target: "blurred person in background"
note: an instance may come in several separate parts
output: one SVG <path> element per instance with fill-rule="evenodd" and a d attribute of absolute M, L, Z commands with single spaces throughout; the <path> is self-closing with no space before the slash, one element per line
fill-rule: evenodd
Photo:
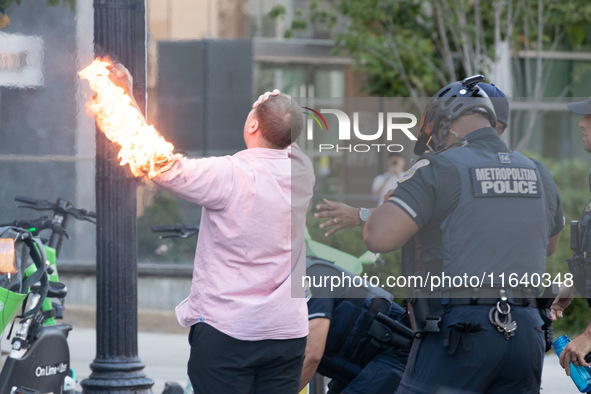
<path fill-rule="evenodd" d="M 387 169 L 385 173 L 377 175 L 374 179 L 372 185 L 372 193 L 377 199 L 377 206 L 380 206 L 383 202 L 385 196 L 390 194 L 392 190 L 396 188 L 399 177 L 404 172 L 405 164 L 405 160 L 401 152 L 390 152 L 387 157 Z"/>

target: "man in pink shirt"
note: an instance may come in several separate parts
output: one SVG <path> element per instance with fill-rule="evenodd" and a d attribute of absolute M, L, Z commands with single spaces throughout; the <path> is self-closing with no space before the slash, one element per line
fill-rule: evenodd
<path fill-rule="evenodd" d="M 303 126 L 302 111 L 289 97 L 274 91 L 275 95 L 265 94 L 254 105 L 245 122 L 243 134 L 247 149 L 230 156 L 195 159 L 181 158 L 168 170 L 153 179 L 157 184 L 189 201 L 203 206 L 190 295 L 176 307 L 179 324 L 190 328 L 191 355 L 188 366 L 189 374 L 195 393 L 297 393 L 308 328 L 305 298 L 297 296 L 295 286 L 292 293 L 292 271 L 297 267 L 305 268 L 305 216 L 315 180 L 311 162 L 293 142 L 300 134 Z"/>
<path fill-rule="evenodd" d="M 301 281 L 295 276 L 305 274 L 305 219 L 315 180 L 312 163 L 294 142 L 301 133 L 303 126 L 302 110 L 291 98 L 276 91 L 264 93 L 255 103 L 245 122 L 243 136 L 247 149 L 230 156 L 191 159 L 183 157 L 176 159 L 168 169 L 151 179 L 162 187 L 202 207 L 199 238 L 197 246 L 190 295 L 176 307 L 177 319 L 182 326 L 191 327 L 189 338 L 191 348 L 188 372 L 195 393 L 297 393 L 308 332 L 307 308 Z M 108 77 L 131 94 L 131 75 L 119 64 Z"/>

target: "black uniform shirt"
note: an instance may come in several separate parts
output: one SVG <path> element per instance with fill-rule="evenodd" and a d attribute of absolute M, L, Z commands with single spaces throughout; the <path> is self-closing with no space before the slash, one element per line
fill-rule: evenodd
<path fill-rule="evenodd" d="M 438 224 L 455 209 L 460 197 L 460 176 L 455 166 L 446 157 L 434 157 L 438 154 L 426 154 L 401 176 L 398 186 L 388 201 L 397 205 L 407 213 L 415 222 L 420 230 L 429 224 Z M 558 189 L 550 174 L 546 168 L 538 162 L 534 160 L 542 178 L 548 207 L 554 219 L 554 225 L 551 236 L 558 234 L 564 226 L 564 218 Z M 471 148 L 500 152 L 508 150 L 493 128 L 483 128 L 470 133 L 465 137 Z"/>

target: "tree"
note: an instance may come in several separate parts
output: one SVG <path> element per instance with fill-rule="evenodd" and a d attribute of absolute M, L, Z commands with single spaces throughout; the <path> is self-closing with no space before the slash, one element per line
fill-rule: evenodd
<path fill-rule="evenodd" d="M 333 31 L 336 52 L 345 51 L 354 60 L 356 67 L 366 72 L 368 76 L 367 90 L 373 94 L 386 96 L 429 97 L 442 86 L 463 76 L 486 72 L 490 69 L 494 55 L 494 40 L 503 38 L 500 29 L 494 31 L 494 23 L 502 24 L 493 18 L 495 8 L 490 1 L 470 0 L 451 1 L 445 0 L 402 0 L 394 1 L 372 0 L 348 0 L 324 1 L 312 0 L 308 12 L 309 20 L 313 23 L 321 21 Z M 295 18 L 291 27 L 298 28 L 309 27 Z"/>
<path fill-rule="evenodd" d="M 510 95 L 516 85 L 515 97 L 530 97 L 533 102 L 530 110 L 520 112 L 524 131 L 514 145 L 520 151 L 527 146 L 539 116 L 536 103 L 544 96 L 547 84 L 552 75 L 552 61 L 543 61 L 542 51 L 572 50 L 591 40 L 588 27 L 591 20 L 591 2 L 580 0 L 561 2 L 550 0 L 340 0 L 310 0 L 308 10 L 297 10 L 286 35 L 291 36 L 298 30 L 314 28 L 319 22 L 330 30 L 335 42 L 335 52 L 345 52 L 353 59 L 356 68 L 365 72 L 367 76 L 366 90 L 373 95 L 409 97 L 421 108 L 421 97 L 430 97 L 442 86 L 470 75 L 483 74 Z M 282 16 L 286 11 L 274 8 L 274 17 Z M 520 59 L 515 66 L 514 55 L 519 55 Z M 566 86 L 563 95 L 569 93 Z"/>
<path fill-rule="evenodd" d="M 585 41 L 589 41 L 588 34 L 588 26 L 591 21 L 591 4 L 584 0 L 580 0 L 565 2 L 555 2 L 548 0 L 521 0 L 509 6 L 516 9 L 518 16 L 515 31 L 508 38 L 511 45 L 511 52 L 515 54 L 521 54 L 523 59 L 521 67 L 515 67 L 516 72 L 515 77 L 521 83 L 512 85 L 518 86 L 517 95 L 534 99 L 530 110 L 521 112 L 521 116 L 526 117 L 523 136 L 515 143 L 515 149 L 524 150 L 528 145 L 535 128 L 539 113 L 538 106 L 540 99 L 545 96 L 545 91 L 552 74 L 554 61 L 548 60 L 543 61 L 542 51 L 555 51 L 559 49 L 566 51 L 578 49 Z M 569 86 L 565 86 L 563 90 L 557 97 L 568 95 Z"/>

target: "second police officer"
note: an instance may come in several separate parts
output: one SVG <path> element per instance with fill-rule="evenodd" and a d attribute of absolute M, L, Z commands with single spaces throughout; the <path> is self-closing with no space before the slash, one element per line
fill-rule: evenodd
<path fill-rule="evenodd" d="M 591 199 L 581 214 L 579 222 L 575 224 L 575 228 L 571 227 L 571 246 L 576 244 L 575 256 L 570 260 L 569 266 L 574 275 L 576 289 L 582 296 L 587 298 L 587 302 L 591 308 Z M 569 376 L 571 363 L 576 366 L 589 366 L 585 358 L 591 351 L 591 324 L 590 322 L 583 332 L 566 345 L 560 356 L 560 363 Z M 587 100 L 568 104 L 570 112 L 583 116 L 577 125 L 582 129 L 583 149 L 591 154 L 591 96 Z M 552 319 L 563 318 L 562 312 L 570 303 L 575 295 L 574 289 L 564 285 L 552 306 Z M 591 191 L 591 173 L 588 180 Z"/>
<path fill-rule="evenodd" d="M 365 282 L 362 286 L 351 285 L 362 278 L 320 257 L 308 256 L 306 275 L 310 278 L 308 307 L 309 329 L 300 389 L 304 387 L 316 372 L 331 379 L 328 394 L 390 394 L 395 393 L 405 368 L 413 335 L 408 325 L 408 316 L 403 308 L 394 302 L 392 295 L 380 287 L 372 286 Z M 328 287 L 322 284 L 322 278 L 335 277 L 342 278 L 337 286 Z"/>
<path fill-rule="evenodd" d="M 387 252 L 401 248 L 414 239 L 421 254 L 411 263 L 405 264 L 406 273 L 464 278 L 473 277 L 482 278 L 482 288 L 471 283 L 446 283 L 432 293 L 420 288 L 413 292 L 411 319 L 418 339 L 414 341 L 407 367 L 399 388 L 399 393 L 468 392 L 504 393 L 509 392 L 535 393 L 539 392 L 545 345 L 542 320 L 536 302 L 539 290 L 522 286 L 508 286 L 507 277 L 541 276 L 545 270 L 545 258 L 555 250 L 564 223 L 558 190 L 548 171 L 542 164 L 508 148 L 499 138 L 494 128 L 497 120 L 491 100 L 477 85 L 483 78 L 476 76 L 444 86 L 431 100 L 423 114 L 415 153 L 423 156 L 401 177 L 398 187 L 388 201 L 371 214 L 364 230 L 364 239 L 369 249 L 375 252 Z M 403 250 L 403 261 L 416 254 L 414 248 Z"/>

